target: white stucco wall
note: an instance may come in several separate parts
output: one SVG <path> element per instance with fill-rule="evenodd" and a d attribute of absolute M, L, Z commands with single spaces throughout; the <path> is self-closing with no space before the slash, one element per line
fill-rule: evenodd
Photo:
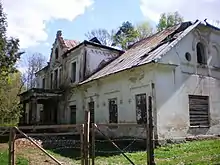
<path fill-rule="evenodd" d="M 137 94 L 146 93 L 146 96 L 150 96 L 152 91 L 151 86 L 152 80 L 153 78 L 152 65 L 145 66 L 139 67 L 135 69 L 130 70 L 119 73 L 84 85 L 76 90 L 77 92 L 71 97 L 69 101 L 69 105 L 76 104 L 77 108 L 77 123 L 84 123 L 84 110 L 88 108 L 88 104 L 92 99 L 95 103 L 95 123 L 109 123 L 109 118 L 108 99 L 117 98 L 118 108 L 118 123 L 137 123 L 136 116 L 136 110 L 135 95 Z M 117 131 L 117 136 L 126 136 L 124 135 L 139 136 L 141 133 L 145 138 L 146 134 L 143 129 L 144 128 L 137 129 L 137 127 L 130 127 L 122 127 L 118 129 L 112 129 L 108 131 L 113 133 Z M 67 116 L 67 120 L 71 120 L 68 118 Z M 78 97 L 81 95 L 83 97 Z"/>
<path fill-rule="evenodd" d="M 220 43 L 220 34 L 213 33 L 211 30 L 205 29 L 205 33 L 202 29 L 199 34 L 203 35 L 199 37 L 195 35 L 195 31 L 189 34 L 185 37 L 162 58 L 161 62 L 166 63 L 170 63 L 178 65 L 175 69 L 166 69 L 159 67 L 156 71 L 156 98 L 157 120 L 157 128 L 159 139 L 177 138 L 177 139 L 186 137 L 187 135 L 206 134 L 219 134 L 220 130 L 220 82 L 219 78 L 220 74 L 218 67 L 220 63 L 219 58 L 220 56 L 216 43 Z M 210 128 L 191 128 L 189 121 L 189 104 L 188 95 L 202 95 L 209 96 L 209 101 L 210 107 L 209 111 L 210 119 Z M 195 46 L 198 41 L 201 41 L 201 37 L 202 38 L 207 41 L 207 52 L 208 65 L 203 67 L 199 66 L 197 63 L 197 58 Z M 185 53 L 188 52 L 191 54 L 192 59 L 189 63 L 185 58 Z"/>

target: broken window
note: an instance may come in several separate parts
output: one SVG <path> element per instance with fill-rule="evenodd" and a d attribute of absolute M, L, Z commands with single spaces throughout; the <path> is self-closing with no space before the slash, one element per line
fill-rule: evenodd
<path fill-rule="evenodd" d="M 189 96 L 189 112 L 190 122 L 190 126 L 209 126 L 209 98 L 208 96 L 190 95 Z"/>
<path fill-rule="evenodd" d="M 45 89 L 45 78 L 43 78 L 42 81 L 42 88 Z"/>
<path fill-rule="evenodd" d="M 53 89 L 53 73 L 51 73 L 50 80 L 50 88 Z"/>
<path fill-rule="evenodd" d="M 139 124 L 143 124 L 147 123 L 147 110 L 146 106 L 147 108 L 146 101 L 146 94 L 137 94 L 139 95 L 135 95 L 136 105 L 136 113 L 137 123 Z"/>
<path fill-rule="evenodd" d="M 76 62 L 73 62 L 71 65 L 71 81 L 73 84 L 76 80 Z"/>
<path fill-rule="evenodd" d="M 76 124 L 76 105 L 71 105 L 70 108 L 70 123 L 72 124 Z"/>
<path fill-rule="evenodd" d="M 55 50 L 55 59 L 58 59 L 59 55 L 59 49 L 57 47 Z"/>
<path fill-rule="evenodd" d="M 196 47 L 197 53 L 197 62 L 200 64 L 206 64 L 205 49 L 204 45 L 203 44 L 199 42 L 199 44 L 198 42 Z"/>
<path fill-rule="evenodd" d="M 95 123 L 95 114 L 94 101 L 92 101 L 88 103 L 88 108 L 90 112 L 90 123 Z"/>
<path fill-rule="evenodd" d="M 117 102 L 117 98 L 113 98 L 108 100 L 109 104 L 109 123 L 118 123 L 118 111 Z"/>
<path fill-rule="evenodd" d="M 56 69 L 54 73 L 54 82 L 55 90 L 58 86 L 58 69 Z"/>

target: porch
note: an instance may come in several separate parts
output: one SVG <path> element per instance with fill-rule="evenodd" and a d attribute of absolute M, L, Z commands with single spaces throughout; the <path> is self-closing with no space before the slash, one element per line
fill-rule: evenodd
<path fill-rule="evenodd" d="M 33 88 L 29 90 L 20 94 L 20 103 L 23 104 L 23 110 L 19 123 L 19 125 L 33 125 L 58 124 L 58 107 L 59 99 L 62 95 L 62 91 L 60 90 L 55 89 L 51 90 L 52 89 L 45 89 Z"/>

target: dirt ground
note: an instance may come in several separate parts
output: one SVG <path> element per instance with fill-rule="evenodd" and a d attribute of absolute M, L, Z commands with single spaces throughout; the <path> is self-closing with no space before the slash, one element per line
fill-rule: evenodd
<path fill-rule="evenodd" d="M 54 161 L 48 156 L 39 149 L 32 145 L 30 142 L 26 141 L 17 141 L 15 142 L 16 146 L 15 151 L 15 155 L 18 155 L 23 157 L 27 159 L 29 163 L 29 165 L 56 165 L 58 164 Z M 73 163 L 73 161 L 71 159 L 63 157 L 56 155 L 55 156 L 53 155 L 55 158 L 63 164 L 66 165 L 70 165 L 75 164 L 77 163 Z M 7 150 L 8 148 L 8 144 L 6 143 L 0 143 L 0 148 L 4 150 Z"/>

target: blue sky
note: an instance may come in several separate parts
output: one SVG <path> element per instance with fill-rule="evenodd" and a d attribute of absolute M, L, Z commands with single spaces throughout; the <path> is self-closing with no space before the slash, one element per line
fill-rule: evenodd
<path fill-rule="evenodd" d="M 49 22 L 46 25 L 46 30 L 49 38 L 45 41 L 49 44 L 40 44 L 36 46 L 28 47 L 27 51 L 35 52 L 40 52 L 46 55 L 50 53 L 50 49 L 51 45 L 54 41 L 55 36 L 58 29 L 62 29 L 63 37 L 67 39 L 73 39 L 82 41 L 82 40 L 86 39 L 85 33 L 93 29 L 100 28 L 104 28 L 108 30 L 114 29 L 118 27 L 122 22 L 127 20 L 133 23 L 136 23 L 148 20 L 142 13 L 140 9 L 139 3 L 133 0 L 110 1 L 102 0 L 96 0 L 94 4 L 89 8 L 85 12 L 85 13 L 77 17 L 74 21 L 70 21 L 63 19 L 58 20 Z M 130 8 L 132 10 L 126 10 Z"/>
<path fill-rule="evenodd" d="M 209 20 L 219 20 L 220 10 L 219 11 L 220 0 L 167 0 L 165 1 L 157 0 L 84 0 L 21 0 L 17 1 L 13 0 L 2 0 L 4 10 L 7 14 L 8 22 L 8 35 L 20 38 L 20 47 L 28 53 L 23 57 L 24 59 L 29 52 L 29 54 L 37 52 L 41 53 L 48 58 L 54 41 L 57 30 L 61 29 L 63 34 L 64 38 L 77 40 L 81 41 L 86 39 L 85 33 L 93 29 L 100 28 L 104 28 L 108 30 L 114 29 L 120 26 L 123 21 L 129 21 L 135 24 L 144 21 L 149 21 L 153 26 L 158 22 L 160 14 L 164 12 L 172 12 L 177 11 L 187 20 L 195 21 L 197 19 L 203 20 L 206 18 Z"/>

